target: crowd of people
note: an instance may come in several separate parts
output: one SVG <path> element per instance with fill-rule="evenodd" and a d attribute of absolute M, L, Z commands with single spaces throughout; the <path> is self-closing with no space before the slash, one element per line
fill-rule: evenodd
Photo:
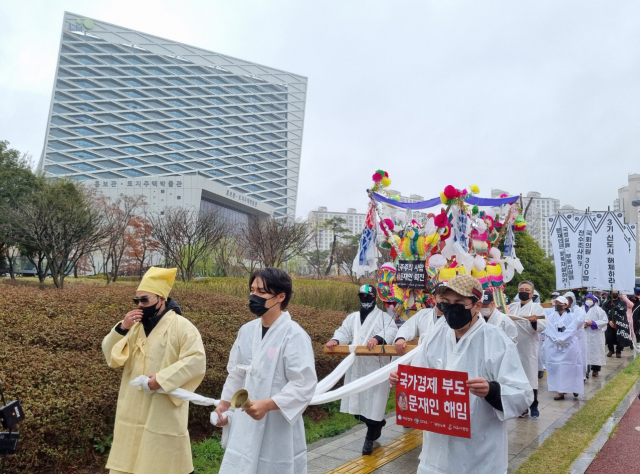
<path fill-rule="evenodd" d="M 590 376 L 597 377 L 608 356 L 621 357 L 622 350 L 633 345 L 632 334 L 640 329 L 639 295 L 572 292 L 552 294 L 552 307 L 546 310 L 539 304 L 533 282 L 521 281 L 516 300 L 508 307 L 509 316 L 498 310 L 492 294 L 470 275 L 459 275 L 433 288 L 432 307 L 421 310 L 399 328 L 391 316 L 378 308 L 376 286 L 364 285 L 359 289 L 360 310 L 348 315 L 326 345 L 329 350 L 338 345 L 361 346 L 394 345 L 396 355 L 404 355 L 409 341 L 419 340 L 412 366 L 467 372 L 471 428 L 471 439 L 424 431 L 418 473 L 506 473 L 508 460 L 506 419 L 538 415 L 538 380 L 547 372 L 549 389 L 557 392 L 556 401 L 571 393 L 577 397 L 584 392 L 584 380 Z M 188 404 L 170 394 L 177 388 L 195 391 L 206 373 L 204 345 L 197 329 L 183 314 L 178 303 L 169 297 L 177 269 L 151 268 L 144 276 L 133 300 L 137 308 L 127 313 L 103 340 L 102 348 L 109 367 L 123 367 L 112 446 L 107 465 L 111 474 L 193 473 L 188 423 Z M 267 267 L 254 273 L 249 280 L 249 309 L 257 318 L 241 327 L 228 357 L 227 376 L 216 412 L 216 426 L 226 426 L 234 394 L 245 388 L 252 401 L 232 414 L 220 474 L 303 474 L 307 472 L 307 450 L 302 414 L 311 401 L 318 384 L 311 338 L 286 312 L 293 290 L 291 278 L 282 270 Z M 362 455 L 370 455 L 385 423 L 385 409 L 391 386 L 398 384 L 398 371 L 392 371 L 388 379 L 342 399 L 340 411 L 351 414 L 367 425 Z M 378 356 L 356 357 L 344 376 L 346 385 L 392 363 L 392 357 L 381 352 Z M 148 391 L 129 383 L 140 375 L 148 376 Z"/>

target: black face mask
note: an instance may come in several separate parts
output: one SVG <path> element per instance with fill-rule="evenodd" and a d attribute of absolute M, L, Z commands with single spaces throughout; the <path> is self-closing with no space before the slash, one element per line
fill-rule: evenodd
<path fill-rule="evenodd" d="M 249 308 L 252 313 L 257 316 L 260 317 L 270 310 L 274 305 L 270 307 L 266 307 L 265 304 L 268 299 L 260 297 L 256 295 L 251 295 L 249 301 Z M 272 297 L 271 300 L 276 297 Z"/>
<path fill-rule="evenodd" d="M 520 292 L 518 293 L 519 299 L 523 302 L 528 301 L 530 298 L 530 294 L 527 292 Z"/>
<path fill-rule="evenodd" d="M 565 308 L 561 305 L 555 305 L 555 310 L 558 312 L 560 312 Z"/>
<path fill-rule="evenodd" d="M 155 304 L 157 305 L 152 305 L 140 308 L 139 306 L 139 308 L 142 312 L 142 319 L 148 319 L 152 318 L 158 314 L 159 308 L 156 308 L 159 302 Z"/>
<path fill-rule="evenodd" d="M 614 300 L 618 299 L 619 297 L 619 295 L 617 294 L 613 294 L 612 297 Z"/>
<path fill-rule="evenodd" d="M 362 294 L 364 295 L 360 295 L 360 311 L 368 314 L 370 312 L 375 308 L 375 297 L 371 295 L 366 295 Z"/>
<path fill-rule="evenodd" d="M 459 304 L 439 303 L 439 307 L 444 314 L 445 319 L 448 325 L 454 330 L 463 328 L 471 322 L 473 315 L 470 309 L 465 308 L 463 304 Z"/>

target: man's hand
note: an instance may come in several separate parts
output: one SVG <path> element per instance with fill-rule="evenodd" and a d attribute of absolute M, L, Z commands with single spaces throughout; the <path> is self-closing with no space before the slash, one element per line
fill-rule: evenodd
<path fill-rule="evenodd" d="M 398 371 L 394 371 L 390 373 L 389 380 L 390 384 L 392 387 L 396 387 L 397 383 L 399 382 Z"/>
<path fill-rule="evenodd" d="M 377 339 L 372 337 L 372 338 L 368 340 L 367 345 L 368 350 L 372 350 L 374 346 L 378 345 L 378 341 Z"/>
<path fill-rule="evenodd" d="M 489 392 L 489 384 L 487 380 L 483 378 L 475 378 L 467 380 L 466 384 L 470 392 L 475 395 L 479 397 L 483 398 L 487 396 Z"/>
<path fill-rule="evenodd" d="M 591 326 L 592 322 L 590 321 L 585 321 L 584 326 L 584 328 L 587 328 Z"/>
<path fill-rule="evenodd" d="M 325 345 L 326 347 L 331 349 L 339 344 L 338 343 L 336 340 L 329 340 Z"/>
<path fill-rule="evenodd" d="M 131 311 L 127 313 L 124 319 L 121 324 L 121 327 L 126 330 L 129 330 L 135 323 L 140 321 L 142 317 L 142 310 L 137 309 Z"/>
<path fill-rule="evenodd" d="M 218 415 L 218 423 L 216 426 L 220 427 L 224 426 L 228 424 L 228 419 L 223 419 L 223 413 L 227 411 L 230 407 L 230 402 L 222 400 L 220 400 L 219 404 L 215 411 Z"/>
<path fill-rule="evenodd" d="M 528 317 L 525 319 L 527 319 L 531 322 L 537 322 L 537 317 L 534 315 Z"/>
<path fill-rule="evenodd" d="M 252 402 L 250 407 L 244 410 L 249 416 L 255 420 L 261 420 L 269 411 L 279 409 L 275 402 L 271 399 L 266 399 Z"/>
<path fill-rule="evenodd" d="M 394 344 L 396 352 L 399 355 L 404 355 L 405 350 L 406 346 L 406 340 L 402 338 L 399 338 Z"/>
<path fill-rule="evenodd" d="M 151 390 L 157 390 L 161 388 L 162 388 L 156 379 L 156 374 L 148 374 L 149 380 L 148 385 Z"/>
<path fill-rule="evenodd" d="M 616 328 L 616 325 L 614 321 L 609 321 L 609 326 L 613 328 Z"/>

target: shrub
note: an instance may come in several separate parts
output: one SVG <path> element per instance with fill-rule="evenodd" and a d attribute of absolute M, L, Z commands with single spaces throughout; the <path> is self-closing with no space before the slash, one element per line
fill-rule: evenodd
<path fill-rule="evenodd" d="M 313 280 L 297 278 L 293 280 L 294 285 L 293 304 L 303 305 L 321 309 L 326 309 L 347 312 L 352 312 L 359 309 L 359 301 L 357 297 L 359 286 L 351 283 L 325 280 Z M 242 297 L 248 297 L 249 291 L 248 279 L 238 278 L 208 278 L 194 281 L 183 285 L 187 288 L 205 288 L 215 292 Z"/>
<path fill-rule="evenodd" d="M 101 340 L 132 306 L 130 300 L 134 289 L 126 286 L 93 287 L 82 286 L 60 290 L 51 289 L 39 290 L 25 286 L 1 285 L 0 290 L 0 377 L 3 381 L 6 394 L 11 398 L 19 397 L 25 409 L 26 420 L 20 427 L 19 453 L 8 460 L 8 472 L 53 473 L 68 473 L 80 468 L 103 465 L 110 442 L 121 375 L 121 371 L 108 368 L 101 352 Z M 197 392 L 206 396 L 219 397 L 225 379 L 228 354 L 240 326 L 255 318 L 247 309 L 246 290 L 242 298 L 218 294 L 195 285 L 187 289 L 177 289 L 171 294 L 180 304 L 186 317 L 194 323 L 202 335 L 207 355 L 207 373 Z M 327 375 L 340 360 L 322 355 L 322 347 L 345 316 L 344 312 L 321 310 L 295 304 L 290 307 L 291 316 L 310 334 L 316 356 L 316 367 L 319 379 Z M 210 435 L 216 430 L 208 423 L 210 408 L 192 406 L 190 410 L 190 430 L 194 439 Z"/>

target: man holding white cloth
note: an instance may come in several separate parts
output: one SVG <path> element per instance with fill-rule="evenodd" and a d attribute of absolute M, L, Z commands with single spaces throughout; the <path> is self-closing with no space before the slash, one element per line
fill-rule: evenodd
<path fill-rule="evenodd" d="M 342 325 L 336 330 L 332 339 L 326 345 L 329 349 L 339 344 L 349 344 L 354 346 L 366 344 L 369 350 L 378 345 L 384 345 L 394 340 L 397 332 L 397 327 L 391 317 L 376 307 L 376 290 L 374 286 L 366 284 L 361 286 L 359 291 L 360 305 L 359 311 L 352 313 L 346 317 Z M 365 423 L 368 429 L 364 444 L 362 453 L 367 456 L 373 452 L 373 442 L 380 438 L 382 429 L 386 423 L 384 416 L 390 389 L 389 381 L 385 380 L 372 388 L 342 399 L 340 411 L 355 415 L 356 419 Z M 345 385 L 365 376 L 390 363 L 392 357 L 386 356 L 358 356 L 345 374 Z"/>

